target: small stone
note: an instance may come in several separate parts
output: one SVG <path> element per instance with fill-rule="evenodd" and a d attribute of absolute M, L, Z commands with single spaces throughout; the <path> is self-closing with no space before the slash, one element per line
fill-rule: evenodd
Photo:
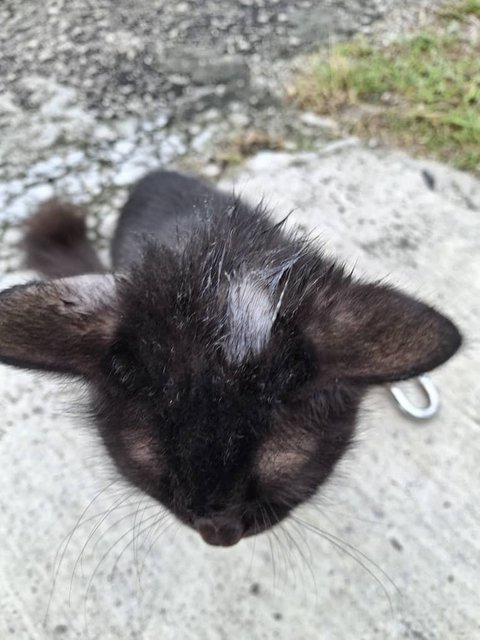
<path fill-rule="evenodd" d="M 398 551 L 403 551 L 403 547 L 399 541 L 395 538 L 393 536 L 390 540 L 392 547 Z"/>
<path fill-rule="evenodd" d="M 52 86 L 48 87 L 50 94 L 47 99 L 40 104 L 40 111 L 42 115 L 51 118 L 61 118 L 63 113 L 77 103 L 77 96 L 75 90 L 58 85 L 52 84 Z"/>
<path fill-rule="evenodd" d="M 38 162 L 31 167 L 30 173 L 35 176 L 40 176 L 49 178 L 57 176 L 63 172 L 65 168 L 65 164 L 63 159 L 59 156 L 53 156 L 48 159 Z"/>
<path fill-rule="evenodd" d="M 213 136 L 213 132 L 211 128 L 206 128 L 194 137 L 191 141 L 190 145 L 193 150 L 197 153 L 204 151 L 206 147 L 211 141 Z"/>
<path fill-rule="evenodd" d="M 248 161 L 248 167 L 252 172 L 267 173 L 274 172 L 288 165 L 291 161 L 291 154 L 286 153 L 267 151 L 262 151 Z"/>
<path fill-rule="evenodd" d="M 189 126 L 188 131 L 189 132 L 191 136 L 197 135 L 202 129 L 202 128 L 198 123 L 194 123 Z"/>
<path fill-rule="evenodd" d="M 172 115 L 168 112 L 161 112 L 155 117 L 154 122 L 154 128 L 157 129 L 162 129 L 169 123 L 171 116 Z"/>
<path fill-rule="evenodd" d="M 115 127 L 117 131 L 117 135 L 121 140 L 135 139 L 137 131 L 138 123 L 137 119 L 129 119 L 121 121 L 115 123 Z"/>
<path fill-rule="evenodd" d="M 54 629 L 54 633 L 57 635 L 61 635 L 65 634 L 68 630 L 68 628 L 67 626 L 63 624 L 58 624 Z"/>
<path fill-rule="evenodd" d="M 97 167 L 93 167 L 93 168 L 84 173 L 79 176 L 84 187 L 86 191 L 90 193 L 90 194 L 97 193 L 101 190 L 102 182 L 103 182 L 102 177 Z"/>
<path fill-rule="evenodd" d="M 117 136 L 117 135 L 112 128 L 104 124 L 100 124 L 95 127 L 93 134 L 93 138 L 96 140 L 108 140 L 106 141 L 114 140 Z"/>
<path fill-rule="evenodd" d="M 79 196 L 84 195 L 85 190 L 83 185 L 78 174 L 73 173 L 66 176 L 57 182 L 56 185 L 57 192 L 65 197 L 68 197 L 76 199 Z"/>
<path fill-rule="evenodd" d="M 187 148 L 182 140 L 179 135 L 172 134 L 166 138 L 161 141 L 159 145 L 158 152 L 162 162 L 169 162 L 175 157 L 186 153 Z"/>
<path fill-rule="evenodd" d="M 312 112 L 306 112 L 301 114 L 300 121 L 305 125 L 313 128 L 317 128 L 331 130 L 338 130 L 338 123 L 331 118 L 318 115 Z"/>
<path fill-rule="evenodd" d="M 249 118 L 246 114 L 242 113 L 233 113 L 228 116 L 229 121 L 234 127 L 241 128 L 248 126 L 250 122 Z"/>
<path fill-rule="evenodd" d="M 211 108 L 206 111 L 203 115 L 203 119 L 208 122 L 217 121 L 221 118 L 221 114 L 219 110 L 217 109 Z"/>
<path fill-rule="evenodd" d="M 219 166 L 213 163 L 209 163 L 211 164 L 206 165 L 202 172 L 206 177 L 211 178 L 215 178 L 219 176 L 221 172 L 221 170 Z"/>
<path fill-rule="evenodd" d="M 2 242 L 6 244 L 11 246 L 15 246 L 21 241 L 22 237 L 22 233 L 20 229 L 15 227 L 9 227 L 3 234 Z"/>
<path fill-rule="evenodd" d="M 119 171 L 114 175 L 113 179 L 113 183 L 118 186 L 128 186 L 132 184 L 141 177 L 145 172 L 145 167 L 136 163 L 127 163 L 121 166 Z"/>
<path fill-rule="evenodd" d="M 12 180 L 4 184 L 4 189 L 6 193 L 10 196 L 14 195 L 18 195 L 24 191 L 26 185 L 22 181 L 18 180 Z"/>
<path fill-rule="evenodd" d="M 29 206 L 27 203 L 24 195 L 21 196 L 11 201 L 2 213 L 2 217 L 4 217 L 9 220 L 13 220 L 21 218 L 25 216 L 29 210 Z"/>
<path fill-rule="evenodd" d="M 85 160 L 85 156 L 84 152 L 77 150 L 75 151 L 69 152 L 65 157 L 64 161 L 66 165 L 73 166 L 78 165 Z"/>
<path fill-rule="evenodd" d="M 3 92 L 0 96 L 0 116 L 9 116 L 16 115 L 19 110 L 14 101 L 13 94 L 10 92 Z"/>
<path fill-rule="evenodd" d="M 183 87 L 187 86 L 189 84 L 189 80 L 188 76 L 183 75 L 179 74 L 173 74 L 168 77 L 168 79 L 172 85 L 176 86 Z"/>
<path fill-rule="evenodd" d="M 294 151 L 298 149 L 298 142 L 297 142 L 293 140 L 286 140 L 283 142 L 283 146 L 284 150 L 290 151 Z"/>
<path fill-rule="evenodd" d="M 352 147 L 359 146 L 360 142 L 359 138 L 355 136 L 351 136 L 344 139 L 338 140 L 335 141 L 326 145 L 318 151 L 322 155 L 326 155 L 335 153 Z"/>
<path fill-rule="evenodd" d="M 27 196 L 30 201 L 35 201 L 40 202 L 47 199 L 53 197 L 54 193 L 54 188 L 48 184 L 43 185 L 37 185 L 28 189 L 26 193 Z"/>
<path fill-rule="evenodd" d="M 34 128 L 31 136 L 32 146 L 36 149 L 48 149 L 54 146 L 57 140 L 61 135 L 61 128 L 55 123 L 43 123 L 39 126 Z"/>
<path fill-rule="evenodd" d="M 241 78 L 244 80 L 249 77 L 249 68 L 245 60 L 240 56 L 227 55 L 214 60 L 206 60 L 204 59 L 192 67 L 191 75 L 192 83 L 200 85 L 208 85 L 229 84 Z"/>
<path fill-rule="evenodd" d="M 99 222 L 98 230 L 99 234 L 103 237 L 108 238 L 112 237 L 118 217 L 118 213 L 114 211 L 102 217 Z"/>
<path fill-rule="evenodd" d="M 125 156 L 129 154 L 134 150 L 135 144 L 130 140 L 121 140 L 114 145 L 113 148 L 114 153 L 118 154 L 122 156 Z"/>
<path fill-rule="evenodd" d="M 436 182 L 435 176 L 428 170 L 423 168 L 422 172 L 422 176 L 428 188 L 433 191 L 435 190 Z"/>

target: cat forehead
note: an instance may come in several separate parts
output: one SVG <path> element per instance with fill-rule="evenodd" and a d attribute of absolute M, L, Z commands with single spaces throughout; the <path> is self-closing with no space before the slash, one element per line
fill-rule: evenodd
<path fill-rule="evenodd" d="M 228 361 L 234 364 L 240 362 L 250 355 L 259 355 L 268 342 L 275 319 L 276 312 L 271 293 L 255 274 L 247 274 L 242 277 L 230 279 L 228 286 L 225 333 L 224 352 Z"/>
<path fill-rule="evenodd" d="M 283 285 L 282 280 L 299 259 L 301 253 L 297 253 L 281 260 L 275 259 L 270 263 L 258 269 L 253 269 L 239 275 L 227 276 L 228 288 L 226 298 L 227 302 L 226 319 L 226 339 L 224 343 L 224 352 L 228 361 L 232 363 L 239 363 L 247 357 L 260 354 L 269 341 L 275 321 L 280 311 L 288 281 L 288 274 Z"/>

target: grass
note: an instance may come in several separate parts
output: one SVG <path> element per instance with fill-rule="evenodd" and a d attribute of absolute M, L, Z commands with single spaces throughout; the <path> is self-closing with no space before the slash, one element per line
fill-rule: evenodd
<path fill-rule="evenodd" d="M 315 56 L 308 67 L 297 76 L 293 91 L 294 98 L 302 107 L 338 117 L 355 133 L 377 137 L 387 142 L 412 148 L 422 154 L 449 162 L 462 169 L 480 172 L 480 0 L 464 0 L 443 9 L 435 25 L 425 31 L 382 47 L 360 40 L 334 45 L 328 53 Z"/>
<path fill-rule="evenodd" d="M 472 15 L 480 18 L 480 0 L 463 0 L 452 5 L 448 5 L 440 10 L 440 17 L 449 18 L 457 20 L 463 20 Z"/>

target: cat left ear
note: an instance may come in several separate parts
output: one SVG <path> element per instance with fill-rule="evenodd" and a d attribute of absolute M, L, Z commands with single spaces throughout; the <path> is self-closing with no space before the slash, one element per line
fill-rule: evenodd
<path fill-rule="evenodd" d="M 84 275 L 17 286 L 0 292 L 0 362 L 28 369 L 41 369 L 49 371 L 77 375 L 89 375 L 95 368 L 112 339 L 118 315 L 117 284 L 113 275 Z"/>
<path fill-rule="evenodd" d="M 459 331 L 451 321 L 431 307 L 397 291 L 390 287 L 371 284 L 354 284 L 348 283 L 327 295 L 319 295 L 313 306 L 311 320 L 306 332 L 314 345 L 319 375 L 329 379 L 336 378 L 374 384 L 411 378 L 431 370 L 447 361 L 458 349 L 462 340 Z"/>

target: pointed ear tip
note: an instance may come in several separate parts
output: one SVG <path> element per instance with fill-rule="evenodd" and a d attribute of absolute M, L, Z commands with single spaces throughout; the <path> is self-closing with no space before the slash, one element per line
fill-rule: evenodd
<path fill-rule="evenodd" d="M 463 337 L 458 327 L 450 319 L 445 316 L 441 315 L 441 325 L 439 333 L 439 337 L 441 346 L 438 355 L 438 361 L 435 366 L 439 366 L 453 357 L 463 344 Z"/>
<path fill-rule="evenodd" d="M 457 352 L 462 345 L 464 340 L 462 334 L 456 325 L 450 320 L 446 318 L 447 326 L 446 332 L 448 341 L 452 356 Z"/>

